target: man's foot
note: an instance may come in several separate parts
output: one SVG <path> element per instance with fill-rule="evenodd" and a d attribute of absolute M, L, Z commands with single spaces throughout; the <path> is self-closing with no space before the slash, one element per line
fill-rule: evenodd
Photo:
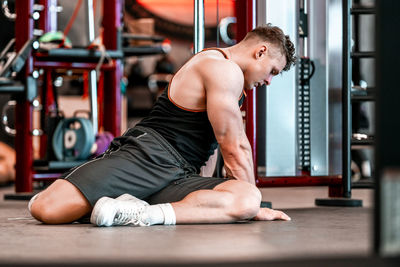
<path fill-rule="evenodd" d="M 150 225 L 142 220 L 142 215 L 148 203 L 128 194 L 124 194 L 116 199 L 105 197 L 100 198 L 96 203 L 94 207 L 91 215 L 90 222 L 98 226 L 115 226 L 125 225 L 146 226 Z"/>

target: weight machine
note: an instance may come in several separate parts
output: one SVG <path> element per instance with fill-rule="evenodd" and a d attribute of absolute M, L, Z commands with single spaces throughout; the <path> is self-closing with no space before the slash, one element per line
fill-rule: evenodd
<path fill-rule="evenodd" d="M 38 40 L 43 40 L 46 33 L 54 33 L 57 29 L 57 13 L 63 9 L 57 5 L 57 0 L 29 0 L 15 1 L 15 14 L 8 7 L 8 2 L 4 0 L 2 4 L 3 11 L 8 18 L 15 21 L 15 50 L 19 52 L 18 56 L 2 69 L 3 73 L 9 72 L 14 77 L 0 79 L 0 93 L 12 94 L 15 108 L 15 130 L 6 125 L 9 131 L 15 134 L 16 168 L 15 195 L 6 195 L 5 199 L 29 199 L 32 195 L 34 181 L 52 181 L 66 170 L 83 162 L 89 152 L 77 155 L 73 151 L 78 145 L 80 152 L 89 150 L 93 135 L 102 130 L 103 138 L 95 141 L 97 145 L 103 145 L 100 141 L 107 143 L 111 141 L 112 136 L 119 136 L 121 132 L 121 85 L 123 65 L 123 58 L 129 56 L 142 56 L 160 54 L 167 54 L 171 47 L 164 37 L 122 33 L 122 24 L 123 0 L 102 0 L 102 44 L 80 48 L 72 47 L 62 48 L 62 44 L 67 44 L 67 32 L 83 1 L 78 0 L 69 24 L 64 30 L 61 46 L 43 51 Z M 89 120 L 82 118 L 74 118 L 64 119 L 59 113 L 56 100 L 57 94 L 53 81 L 56 71 L 61 69 L 66 70 L 79 70 L 86 75 L 85 81 L 90 89 L 90 105 Z M 85 0 L 86 28 L 89 43 L 94 40 L 93 0 Z M 33 136 L 40 137 L 40 159 L 33 158 Z M 33 129 L 33 110 L 40 106 L 40 129 Z M 151 45 L 130 46 L 129 40 L 151 40 Z M 83 142 L 79 131 L 85 133 Z M 67 147 L 71 142 L 75 145 L 71 148 Z M 77 123 L 79 128 L 73 128 Z"/>
<path fill-rule="evenodd" d="M 316 205 L 362 206 L 362 202 L 351 198 L 351 175 L 349 169 L 349 159 L 350 147 L 348 129 L 348 94 L 349 82 L 347 74 L 348 68 L 348 56 L 349 26 L 346 16 L 350 8 L 338 0 L 323 1 L 313 0 L 299 0 L 269 1 L 245 0 L 247 1 L 236 1 L 237 39 L 242 40 L 246 33 L 258 25 L 268 23 L 278 26 L 294 41 L 297 53 L 300 57 L 298 64 L 282 77 L 275 77 L 272 84 L 266 88 L 258 88 L 258 90 L 249 90 L 243 107 L 246 130 L 253 152 L 254 170 L 257 186 L 262 187 L 291 186 L 329 186 L 329 199 L 316 199 Z"/>
<path fill-rule="evenodd" d="M 31 47 L 38 48 L 35 44 L 37 37 L 47 32 L 54 31 L 54 21 L 57 11 L 57 1 L 51 0 L 40 0 L 37 4 L 32 0 L 15 1 L 15 50 L 24 53 L 24 57 L 19 57 L 22 63 L 18 75 L 13 79 L 7 79 L 7 87 L 2 84 L 0 88 L 1 93 L 12 93 L 16 102 L 15 109 L 15 138 L 16 160 L 16 179 L 15 184 L 16 198 L 29 198 L 33 188 L 33 181 L 39 181 L 58 178 L 61 169 L 72 167 L 60 165 L 53 166 L 49 163 L 45 166 L 38 164 L 33 158 L 33 151 L 32 136 L 40 135 L 40 155 L 45 157 L 51 133 L 38 131 L 32 128 L 33 120 L 33 100 L 39 95 L 42 108 L 41 125 L 45 124 L 43 117 L 51 117 L 51 107 L 54 103 L 52 75 L 55 69 L 78 69 L 90 71 L 95 70 L 102 55 L 101 51 L 82 49 L 52 49 L 46 53 L 32 52 Z M 115 136 L 120 135 L 121 107 L 120 81 L 122 76 L 122 60 L 123 54 L 120 40 L 121 34 L 121 23 L 122 1 L 117 0 L 103 1 L 103 10 L 107 10 L 103 15 L 103 42 L 108 57 L 99 68 L 102 87 L 107 89 L 102 92 L 104 97 L 103 110 L 104 117 L 99 121 L 96 115 L 97 105 L 91 111 L 92 121 L 101 123 L 97 126 L 89 123 L 86 127 L 92 128 L 95 132 L 100 128 L 110 132 Z M 42 76 L 42 86 L 38 89 L 37 82 L 38 76 Z M 97 92 L 93 93 L 94 102 L 97 103 Z M 4 198 L 15 198 L 10 195 Z"/>

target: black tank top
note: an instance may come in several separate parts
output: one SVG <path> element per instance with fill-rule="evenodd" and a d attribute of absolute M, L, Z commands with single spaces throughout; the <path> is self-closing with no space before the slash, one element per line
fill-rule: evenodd
<path fill-rule="evenodd" d="M 151 128 L 155 130 L 163 136 L 187 161 L 195 167 L 198 172 L 212 154 L 218 145 L 211 125 L 208 119 L 207 111 L 195 111 L 187 110 L 177 106 L 169 97 L 169 85 L 160 96 L 153 107 L 149 115 L 137 125 Z M 241 106 L 246 96 L 244 90 L 239 100 L 239 106 Z M 219 51 L 228 59 L 227 55 L 222 50 L 214 48 Z"/>

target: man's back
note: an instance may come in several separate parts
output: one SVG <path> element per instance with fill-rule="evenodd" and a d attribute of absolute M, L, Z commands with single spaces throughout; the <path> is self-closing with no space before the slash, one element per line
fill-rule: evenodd
<path fill-rule="evenodd" d="M 209 50 L 196 55 L 178 71 L 171 81 L 168 87 L 159 98 L 148 117 L 144 118 L 138 125 L 154 129 L 159 133 L 198 171 L 217 147 L 217 141 L 214 134 L 213 128 L 210 123 L 209 118 L 210 114 L 207 113 L 207 81 L 205 78 L 210 72 L 209 67 L 213 65 L 223 68 L 228 60 L 226 54 L 220 50 Z M 235 105 L 239 106 L 236 101 Z"/>

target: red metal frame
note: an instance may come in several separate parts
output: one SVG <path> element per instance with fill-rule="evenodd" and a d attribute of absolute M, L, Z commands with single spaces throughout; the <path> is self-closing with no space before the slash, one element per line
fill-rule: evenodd
<path fill-rule="evenodd" d="M 31 130 L 32 126 L 32 108 L 30 102 L 23 97 L 17 100 L 15 115 L 15 122 L 16 134 L 15 138 L 16 160 L 16 177 L 15 186 L 16 192 L 32 192 L 32 171 L 33 155 Z M 33 21 L 31 18 L 33 4 L 33 0 L 22 0 L 20 1 L 15 1 L 15 11 L 17 15 L 15 22 L 15 48 L 17 52 L 22 48 L 25 42 L 32 38 L 33 34 Z M 32 59 L 29 57 L 23 70 L 20 75 L 26 77 L 32 72 Z"/>
<path fill-rule="evenodd" d="M 258 187 L 272 187 L 295 186 L 304 186 L 329 185 L 329 197 L 337 197 L 342 196 L 342 180 L 341 176 L 312 176 L 308 173 L 302 173 L 296 176 L 288 177 L 260 177 L 257 173 L 257 123 L 256 104 L 257 90 L 253 89 L 254 90 L 247 90 L 247 96 L 242 108 L 245 112 L 244 118 L 246 126 L 246 133 L 250 143 L 253 153 L 254 171 L 256 179 L 256 183 Z M 255 14 L 253 14 L 254 6 L 255 5 L 254 0 L 235 1 L 235 14 L 237 19 L 236 30 L 237 42 L 243 39 L 248 31 L 252 30 L 257 25 L 253 25 L 255 20 L 254 19 Z"/>
<path fill-rule="evenodd" d="M 115 64 L 115 69 L 104 73 L 104 89 L 104 100 L 104 130 L 110 132 L 115 136 L 119 136 L 121 133 L 121 102 L 120 81 L 122 77 L 122 64 L 120 60 L 113 60 Z M 120 43 L 118 32 L 121 28 L 121 16 L 122 8 L 120 0 L 108 0 L 103 2 L 103 20 L 102 25 L 104 30 L 103 33 L 103 42 L 106 49 L 111 50 L 115 50 L 119 48 Z"/>
<path fill-rule="evenodd" d="M 241 109 L 245 111 L 245 124 L 247 136 L 249 140 L 252 149 L 252 153 L 254 165 L 254 174 L 257 179 L 257 168 L 256 164 L 257 160 L 256 137 L 257 139 L 256 132 L 257 123 L 256 116 L 256 92 L 255 88 L 251 90 L 246 90 L 246 94 L 247 96 L 243 105 Z M 237 19 L 236 28 L 236 37 L 238 42 L 242 40 L 246 36 L 247 32 L 251 30 L 255 27 L 253 17 L 253 10 L 254 0 L 247 0 L 243 1 L 236 1 L 235 8 L 235 14 Z"/>
<path fill-rule="evenodd" d="M 81 69 L 92 70 L 96 68 L 97 64 L 98 63 L 77 62 L 64 62 L 44 61 L 35 59 L 34 62 L 34 67 L 36 68 L 49 69 L 53 69 L 57 68 L 62 69 Z M 101 71 L 111 71 L 115 70 L 115 62 L 110 63 L 112 64 L 106 64 L 101 67 Z"/>
<path fill-rule="evenodd" d="M 44 79 L 40 94 L 41 94 L 42 112 L 41 116 L 46 115 L 44 116 L 49 116 L 49 111 L 54 104 L 53 88 L 51 87 L 53 86 L 52 81 L 52 75 L 51 70 L 45 70 L 43 75 Z M 40 157 L 42 158 L 46 158 L 48 136 L 45 132 L 40 138 Z"/>
<path fill-rule="evenodd" d="M 42 14 L 39 19 L 39 26 L 46 34 L 46 32 L 50 32 L 52 29 L 51 22 L 49 18 L 50 16 L 50 8 L 48 8 L 50 4 L 50 0 L 39 0 L 39 4 L 44 6 L 45 8 L 42 13 Z"/>
<path fill-rule="evenodd" d="M 304 176 L 281 177 L 257 177 L 257 187 L 274 187 L 295 186 L 304 186 L 327 185 L 341 185 L 343 179 L 338 176 L 316 176 L 302 175 Z"/>
<path fill-rule="evenodd" d="M 60 175 L 57 173 L 42 173 L 33 170 L 33 156 L 32 137 L 31 133 L 32 127 L 32 105 L 27 99 L 19 98 L 16 107 L 16 126 L 17 133 L 15 138 L 16 160 L 16 182 L 15 191 L 18 193 L 33 191 L 33 180 L 55 179 Z M 121 134 L 120 122 L 121 120 L 121 99 L 120 86 L 119 82 L 122 76 L 122 65 L 121 60 L 114 60 L 109 64 L 103 65 L 101 69 L 104 80 L 104 99 L 107 99 L 104 104 L 104 129 L 111 132 L 115 137 Z M 103 2 L 103 10 L 105 11 L 103 15 L 103 38 L 106 49 L 117 50 L 119 43 L 119 36 L 118 32 L 121 28 L 121 0 L 108 0 Z M 15 37 L 16 41 L 15 46 L 17 51 L 23 46 L 25 42 L 33 37 L 33 21 L 31 15 L 33 11 L 34 0 L 19 0 L 15 2 L 15 10 L 17 15 L 15 25 Z M 33 67 L 37 68 L 41 68 L 45 70 L 45 78 L 47 82 L 52 70 L 56 68 L 75 69 L 95 69 L 98 63 L 76 62 L 50 62 L 35 59 L 30 55 L 21 76 L 26 77 L 32 73 Z M 39 24 L 40 28 L 46 32 L 51 28 L 49 17 L 49 0 L 40 0 L 40 4 L 44 5 L 44 10 L 41 14 Z M 41 88 L 42 94 L 44 89 L 48 95 L 47 99 L 42 98 L 45 113 L 48 114 L 48 107 L 53 104 L 52 98 L 51 83 L 44 82 L 47 84 Z M 39 155 L 43 156 L 45 147 L 41 146 Z M 47 137 L 42 137 L 41 142 L 45 143 Z"/>

